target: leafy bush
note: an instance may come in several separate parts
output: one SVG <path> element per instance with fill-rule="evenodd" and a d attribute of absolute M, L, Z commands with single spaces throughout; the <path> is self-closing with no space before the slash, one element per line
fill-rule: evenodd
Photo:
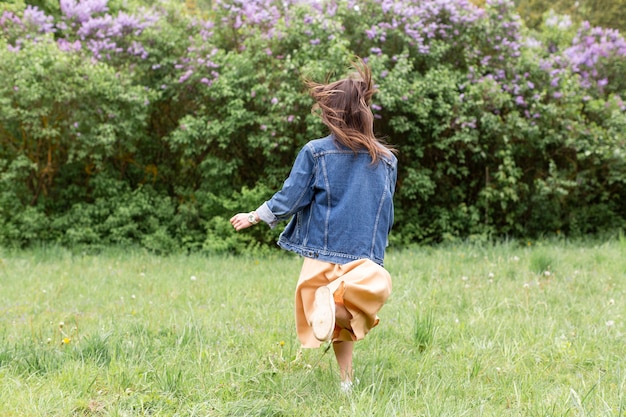
<path fill-rule="evenodd" d="M 481 239 L 500 236 L 531 236 L 555 232 L 575 235 L 623 229 L 626 222 L 625 89 L 626 41 L 617 31 L 574 24 L 568 18 L 548 13 L 540 31 L 526 30 L 510 1 L 494 0 L 479 8 L 468 1 L 397 1 L 299 2 L 216 0 L 206 8 L 165 3 L 151 5 L 90 0 L 59 2 L 43 2 L 40 7 L 13 5 L 0 16 L 0 75 L 4 81 L 0 93 L 0 244 L 24 246 L 37 241 L 57 241 L 70 245 L 140 244 L 153 250 L 169 252 L 176 249 L 233 252 L 271 248 L 279 231 L 257 228 L 246 234 L 235 234 L 226 220 L 235 212 L 255 208 L 280 187 L 298 150 L 309 140 L 327 134 L 322 124 L 309 113 L 312 103 L 301 81 L 341 76 L 355 54 L 371 64 L 380 90 L 373 102 L 377 133 L 398 148 L 400 166 L 396 199 L 397 222 L 392 240 L 397 244 L 465 238 Z"/>

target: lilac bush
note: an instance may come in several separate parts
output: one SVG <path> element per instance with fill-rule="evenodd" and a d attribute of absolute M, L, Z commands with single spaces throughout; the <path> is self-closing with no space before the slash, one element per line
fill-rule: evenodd
<path fill-rule="evenodd" d="M 467 0 L 347 0 L 216 0 L 192 13 L 176 2 L 163 2 L 147 7 L 138 4 L 125 7 L 106 0 L 61 0 L 57 14 L 50 15 L 33 6 L 0 13 L 0 57 L 5 64 L 29 56 L 35 68 L 39 52 L 66 57 L 84 74 L 87 102 L 74 105 L 94 111 L 37 114 L 57 123 L 66 146 L 106 138 L 87 152 L 66 151 L 44 184 L 57 201 L 34 194 L 22 204 L 41 207 L 66 242 L 108 239 L 121 233 L 90 225 L 88 218 L 81 224 L 93 234 L 62 233 L 71 206 L 82 212 L 102 193 L 91 183 L 106 184 L 121 194 L 120 201 L 131 201 L 130 192 L 171 199 L 176 207 L 170 221 L 161 213 L 159 234 L 192 248 L 231 250 L 273 241 L 273 232 L 239 236 L 222 227 L 224 213 L 258 202 L 280 185 L 296 152 L 307 140 L 325 134 L 322 124 L 309 113 L 311 104 L 301 80 L 340 76 L 352 56 L 361 56 L 372 66 L 379 89 L 372 105 L 378 133 L 399 148 L 400 168 L 397 197 L 396 242 L 435 241 L 456 237 L 502 235 L 528 236 L 558 230 L 575 234 L 624 227 L 626 211 L 624 173 L 626 42 L 618 31 L 574 24 L 567 17 L 548 13 L 541 32 L 526 30 L 510 0 L 488 0 L 483 8 Z M 13 68 L 0 66 L 2 78 L 14 80 L 1 89 L 0 140 L 4 145 L 26 119 L 27 109 L 19 116 L 26 91 Z M 133 93 L 117 101 L 106 90 L 90 91 L 90 82 L 102 68 L 120 78 Z M 0 151 L 0 173 L 27 169 L 36 158 L 5 146 Z M 112 127 L 117 123 L 133 127 L 132 140 Z M 44 79 L 36 78 L 29 94 L 47 87 Z M 101 211 L 115 217 L 111 207 L 102 202 Z M 164 239 L 154 239 L 141 244 L 156 246 Z M 43 131 L 42 139 L 57 140 Z M 81 190 L 55 194 L 52 190 Z M 63 108 L 62 97 L 54 108 Z"/>
<path fill-rule="evenodd" d="M 623 63 L 626 58 L 626 41 L 617 30 L 590 26 L 588 22 L 584 22 L 573 41 L 572 46 L 564 51 L 564 57 L 572 71 L 579 74 L 583 88 L 596 89 L 601 93 L 605 90 L 619 92 L 624 90 L 626 83 L 623 71 L 625 67 Z"/>

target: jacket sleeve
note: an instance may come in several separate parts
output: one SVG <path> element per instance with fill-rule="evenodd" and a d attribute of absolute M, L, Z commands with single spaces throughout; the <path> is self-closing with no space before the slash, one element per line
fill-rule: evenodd
<path fill-rule="evenodd" d="M 257 210 L 260 219 L 267 223 L 273 229 L 279 221 L 288 219 L 295 214 L 311 203 L 314 192 L 314 181 L 316 169 L 316 161 L 313 155 L 312 149 L 308 145 L 301 149 L 295 161 L 290 173 L 281 190 L 274 194 L 272 198 L 261 205 Z"/>

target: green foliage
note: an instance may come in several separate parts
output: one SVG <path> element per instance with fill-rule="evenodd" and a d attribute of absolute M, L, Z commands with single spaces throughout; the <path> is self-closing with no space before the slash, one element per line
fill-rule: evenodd
<path fill-rule="evenodd" d="M 76 203 L 63 215 L 56 218 L 51 226 L 61 243 L 73 246 L 88 245 L 103 246 L 112 244 L 129 245 L 140 242 L 147 248 L 169 252 L 176 249 L 177 245 L 168 228 L 175 213 L 175 208 L 171 200 L 156 193 L 152 187 L 147 185 L 131 190 L 125 182 L 114 180 L 106 176 L 96 176 L 91 180 L 93 201 L 88 203 Z"/>
<path fill-rule="evenodd" d="M 81 205 L 92 198 L 92 177 L 103 172 L 140 182 L 147 179 L 134 159 L 144 135 L 147 115 L 145 106 L 152 95 L 143 88 L 131 85 L 130 80 L 112 67 L 59 51 L 53 43 L 41 42 L 27 45 L 17 54 L 0 47 L 2 58 L 0 75 L 5 82 L 0 87 L 0 142 L 2 146 L 0 153 L 0 194 L 1 240 L 21 244 L 51 238 L 48 213 L 67 215 L 74 203 Z"/>
<path fill-rule="evenodd" d="M 310 113 L 312 103 L 302 81 L 342 77 L 356 55 L 368 59 L 379 89 L 373 100 L 376 133 L 398 149 L 399 170 L 393 243 L 399 245 L 467 239 L 481 241 L 505 236 L 532 237 L 559 231 L 565 235 L 609 234 L 626 227 L 626 133 L 624 58 L 607 53 L 597 58 L 594 79 L 584 79 L 592 70 L 566 64 L 565 50 L 588 41 L 576 25 L 559 25 L 559 14 L 541 14 L 542 23 L 527 31 L 507 2 L 486 2 L 484 13 L 462 2 L 423 8 L 419 18 L 375 0 L 366 0 L 351 8 L 349 2 L 311 6 L 297 3 L 284 10 L 269 1 L 275 20 L 242 19 L 241 8 L 225 6 L 230 2 L 159 3 L 154 23 L 111 39 L 119 52 L 107 48 L 98 59 L 90 49 L 96 47 L 70 28 L 36 35 L 36 41 L 22 39 L 25 27 L 5 25 L 0 38 L 0 166 L 0 245 L 22 247 L 41 242 L 57 242 L 69 246 L 140 245 L 156 252 L 201 251 L 214 253 L 265 252 L 273 248 L 280 229 L 255 228 L 236 234 L 227 221 L 235 212 L 253 210 L 280 188 L 298 151 L 307 141 L 328 134 L 324 126 Z M 109 17 L 121 13 L 146 13 L 145 2 L 110 1 Z M 62 14 L 55 2 L 39 1 L 39 7 L 59 20 Z M 64 51 L 57 42 L 62 37 L 69 42 L 83 42 L 78 50 Z M 16 2 L 1 8 L 18 12 L 26 5 Z M 146 54 L 131 54 L 140 45 Z"/>

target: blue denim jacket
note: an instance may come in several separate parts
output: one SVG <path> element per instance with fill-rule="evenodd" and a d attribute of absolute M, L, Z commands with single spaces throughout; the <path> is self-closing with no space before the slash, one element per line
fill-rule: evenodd
<path fill-rule="evenodd" d="M 393 197 L 397 175 L 397 160 L 395 156 L 384 157 L 374 165 L 366 149 L 356 153 L 338 144 L 332 137 L 328 137 L 311 141 L 302 148 L 297 157 L 290 173 L 281 190 L 257 209 L 258 217 L 273 228 L 281 220 L 292 219 L 279 237 L 278 245 L 303 256 L 329 262 L 342 264 L 358 259 L 367 258 L 382 266 L 390 230 L 394 220 Z"/>

